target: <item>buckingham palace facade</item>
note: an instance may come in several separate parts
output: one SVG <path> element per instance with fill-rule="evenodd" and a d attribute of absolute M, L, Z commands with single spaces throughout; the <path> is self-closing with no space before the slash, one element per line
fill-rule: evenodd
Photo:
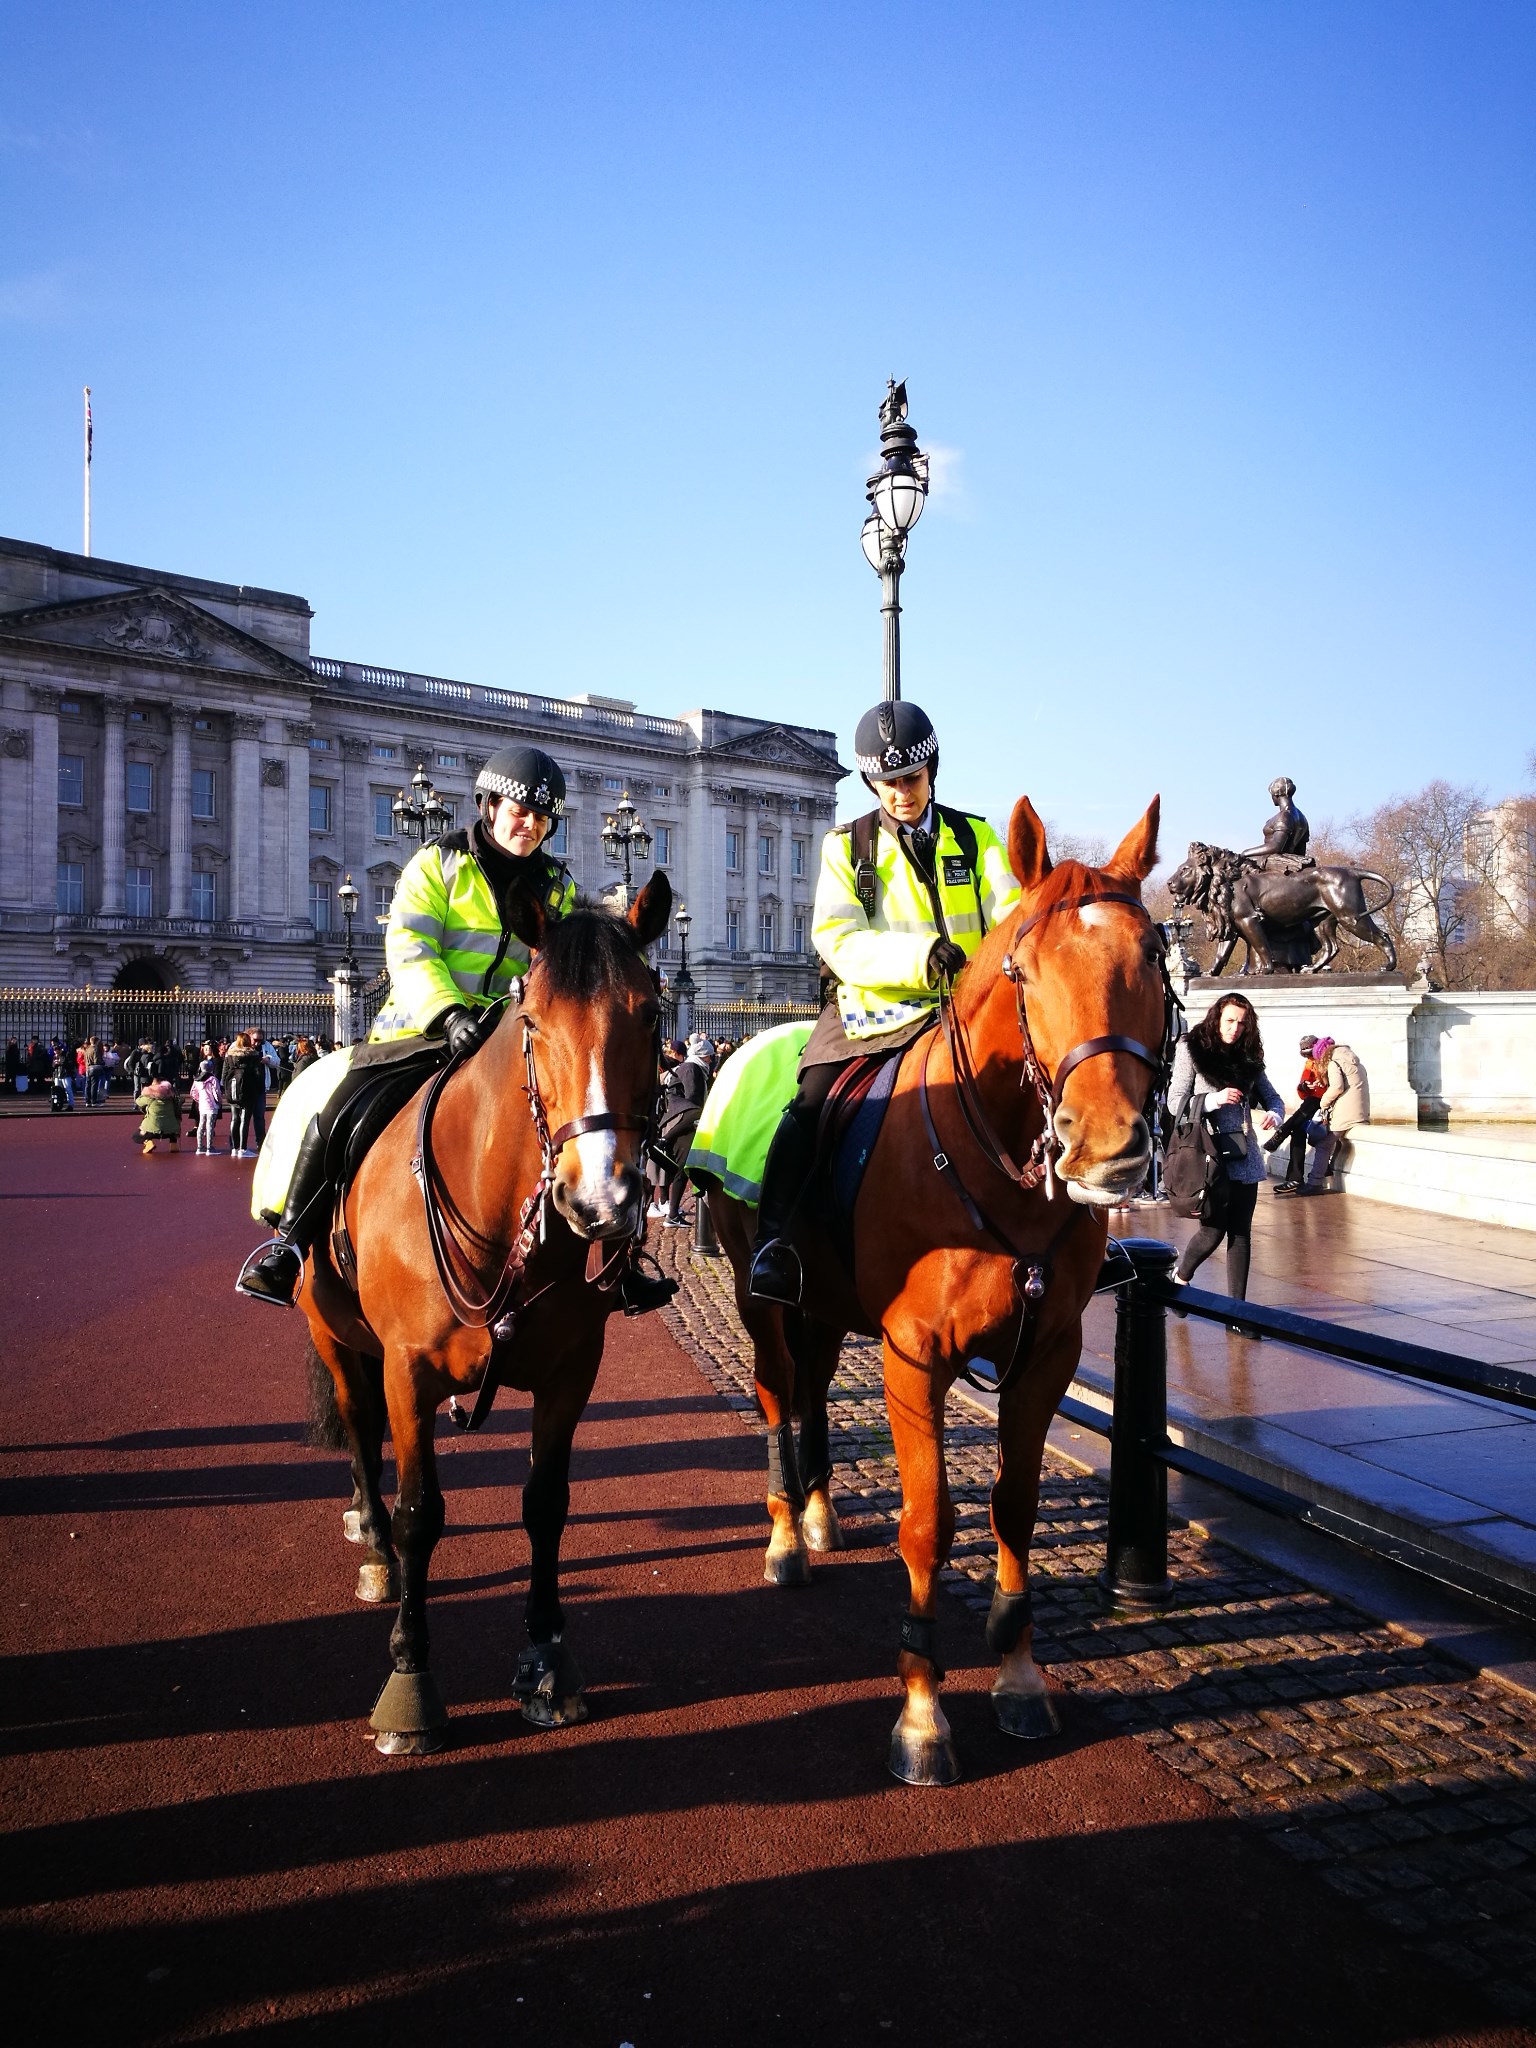
<path fill-rule="evenodd" d="M 702 999 L 804 999 L 816 993 L 810 918 L 822 838 L 832 823 L 840 766 L 831 732 L 703 709 L 678 718 L 645 714 L 619 695 L 565 699 L 310 655 L 311 606 L 300 596 L 144 569 L 0 538 L 0 984 L 318 990 L 341 961 L 337 887 L 349 876 L 362 897 L 353 943 L 365 970 L 382 966 L 382 917 L 413 844 L 397 837 L 390 806 L 420 765 L 461 824 L 472 814 L 472 782 L 487 755 L 513 739 L 539 743 L 563 766 L 569 806 L 555 845 L 584 891 L 596 895 L 622 875 L 602 845 L 602 822 L 627 790 L 654 839 L 637 881 L 661 865 L 692 915 L 688 962 Z M 668 934 L 658 964 L 677 966 L 676 937 Z"/>

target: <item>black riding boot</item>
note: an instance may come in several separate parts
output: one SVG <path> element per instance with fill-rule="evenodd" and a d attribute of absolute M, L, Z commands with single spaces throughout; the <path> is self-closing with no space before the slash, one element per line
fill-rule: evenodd
<path fill-rule="evenodd" d="M 277 1240 L 248 1259 L 237 1280 L 237 1291 L 274 1305 L 292 1307 L 303 1270 L 303 1255 L 314 1238 L 328 1183 L 325 1168 L 327 1141 L 318 1118 L 312 1118 L 301 1141 L 283 1211 L 276 1224 Z"/>
<path fill-rule="evenodd" d="M 819 1105 L 805 1105 L 798 1097 L 785 1111 L 771 1143 L 765 1167 L 759 1210 L 756 1247 L 749 1280 L 750 1295 L 789 1306 L 798 1306 L 804 1281 L 799 1254 L 784 1236 L 814 1165 Z"/>
<path fill-rule="evenodd" d="M 626 1260 L 619 1277 L 619 1294 L 626 1317 L 637 1316 L 662 1307 L 678 1293 L 678 1283 L 662 1272 L 653 1257 L 636 1246 Z M 639 1262 L 643 1259 L 652 1270 L 648 1272 Z"/>

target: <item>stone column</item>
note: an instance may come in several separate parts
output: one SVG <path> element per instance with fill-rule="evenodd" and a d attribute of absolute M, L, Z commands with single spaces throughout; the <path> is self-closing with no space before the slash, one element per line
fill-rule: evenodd
<path fill-rule="evenodd" d="M 102 800 L 101 913 L 108 915 L 122 915 L 125 898 L 124 852 L 126 813 L 125 739 L 126 705 L 121 699 L 107 697 L 102 700 L 104 731 Z"/>
<path fill-rule="evenodd" d="M 307 924 L 310 915 L 309 900 L 310 835 L 309 802 L 310 741 L 315 733 L 312 721 L 290 720 L 285 725 L 288 748 L 288 901 L 287 916 L 290 923 Z"/>
<path fill-rule="evenodd" d="M 169 834 L 169 916 L 175 919 L 190 916 L 192 767 L 191 760 L 191 735 L 198 706 L 173 701 L 170 710 L 172 737 Z"/>
<path fill-rule="evenodd" d="M 341 817 L 334 822 L 340 845 L 340 860 L 343 871 L 361 875 L 365 872 L 371 840 L 371 818 L 368 814 L 368 764 L 371 741 L 364 735 L 342 734 L 341 749 L 344 762 Z"/>
<path fill-rule="evenodd" d="M 58 834 L 58 709 L 63 690 L 50 685 L 31 684 L 30 693 L 33 716 L 33 763 L 31 820 L 33 862 L 31 896 L 33 907 L 53 912 L 57 902 Z"/>
<path fill-rule="evenodd" d="M 238 713 L 231 718 L 231 915 L 239 919 L 253 919 L 258 915 L 260 878 L 260 742 L 266 721 L 259 716 Z"/>

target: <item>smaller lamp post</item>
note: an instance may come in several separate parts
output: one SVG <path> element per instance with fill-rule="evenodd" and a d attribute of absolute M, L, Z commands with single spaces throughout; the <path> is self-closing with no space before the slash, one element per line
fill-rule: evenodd
<path fill-rule="evenodd" d="M 648 859 L 652 843 L 652 834 L 644 825 L 626 789 L 613 813 L 606 816 L 601 836 L 604 847 L 611 858 L 623 860 L 623 881 L 604 893 L 613 897 L 621 909 L 628 909 L 632 891 L 634 862 Z"/>
<path fill-rule="evenodd" d="M 451 815 L 427 775 L 424 765 L 419 763 L 412 779 L 410 798 L 404 790 L 399 791 L 391 807 L 391 816 L 397 833 L 423 843 L 447 830 Z"/>
<path fill-rule="evenodd" d="M 861 530 L 861 544 L 866 558 L 882 579 L 883 657 L 883 694 L 887 702 L 901 699 L 899 582 L 903 571 L 906 536 L 921 516 L 928 488 L 929 458 L 918 448 L 916 432 L 909 424 L 906 385 L 889 378 L 887 395 L 880 408 L 881 436 L 881 464 L 868 479 L 866 495 L 872 509 Z"/>
<path fill-rule="evenodd" d="M 360 978 L 353 949 L 353 921 L 359 906 L 359 893 L 348 874 L 337 890 L 337 901 L 345 922 L 344 952 L 340 965 L 332 977 L 335 1040 L 338 1048 L 354 1044 L 357 1034 L 357 989 Z"/>
<path fill-rule="evenodd" d="M 349 873 L 337 891 L 337 901 L 344 920 L 345 930 L 345 939 L 342 965 L 349 973 L 356 972 L 358 964 L 353 949 L 353 922 L 359 908 L 360 896 Z"/>
<path fill-rule="evenodd" d="M 685 1039 L 692 1033 L 695 984 L 688 965 L 688 936 L 693 920 L 684 903 L 680 902 L 672 920 L 678 934 L 681 950 L 680 966 L 672 982 L 677 1004 L 677 1035 Z"/>

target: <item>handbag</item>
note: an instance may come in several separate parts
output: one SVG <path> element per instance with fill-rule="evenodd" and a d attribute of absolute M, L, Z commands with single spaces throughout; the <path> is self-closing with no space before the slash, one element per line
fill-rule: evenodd
<path fill-rule="evenodd" d="M 1163 1182 L 1173 1214 L 1212 1224 L 1225 1214 L 1229 1184 L 1226 1159 L 1218 1143 L 1223 1135 L 1236 1136 L 1243 1146 L 1238 1158 L 1247 1154 L 1244 1134 L 1223 1134 L 1212 1131 L 1204 1114 L 1205 1091 L 1196 1089 L 1179 1115 L 1165 1151 Z"/>

